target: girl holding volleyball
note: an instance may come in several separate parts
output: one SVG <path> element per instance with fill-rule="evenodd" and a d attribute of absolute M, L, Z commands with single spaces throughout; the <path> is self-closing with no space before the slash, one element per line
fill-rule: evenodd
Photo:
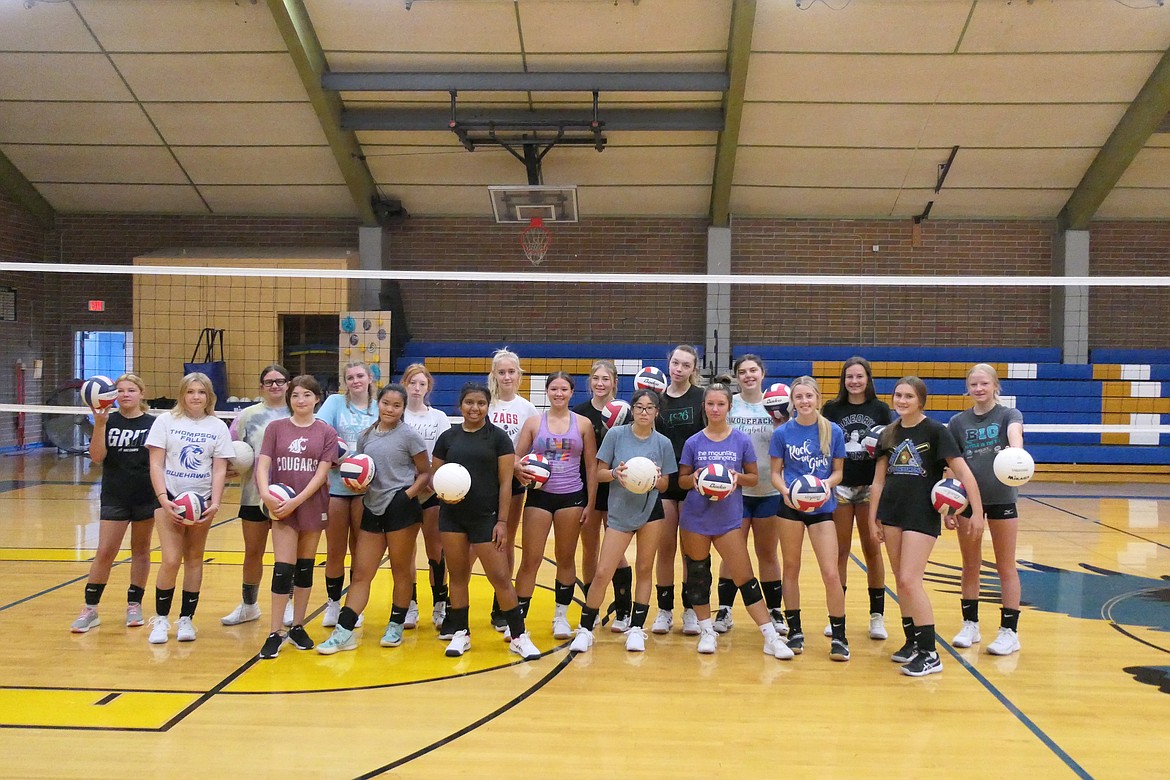
<path fill-rule="evenodd" d="M 178 387 L 178 401 L 172 410 L 155 418 L 145 442 L 149 452 L 151 485 L 161 507 L 154 512 L 162 550 L 162 560 L 156 577 L 155 616 L 151 619 L 150 644 L 161 644 L 168 641 L 171 610 L 179 566 L 183 565 L 184 572 L 180 611 L 176 632 L 177 641 L 194 641 L 197 634 L 192 620 L 198 605 L 207 533 L 221 503 L 226 477 L 227 463 L 233 452 L 227 425 L 214 416 L 216 398 L 211 381 L 205 374 L 194 372 L 183 377 Z M 173 499 L 187 490 L 202 495 L 207 503 L 204 513 L 189 526 L 177 512 Z"/>
<path fill-rule="evenodd" d="M 491 392 L 483 385 L 468 382 L 460 391 L 459 407 L 464 421 L 440 435 L 435 445 L 431 466 L 431 479 L 445 463 L 459 463 L 470 475 L 470 488 L 461 500 L 443 503 L 440 508 L 439 525 L 449 569 L 450 599 L 444 630 L 450 630 L 452 637 L 446 651 L 447 657 L 459 657 L 471 648 L 469 620 L 469 586 L 473 554 L 478 558 L 494 591 L 511 636 L 508 648 L 526 660 L 540 658 L 540 653 L 525 630 L 525 620 L 513 585 L 505 551 L 508 541 L 507 515 L 512 501 L 512 487 L 515 458 L 512 442 L 506 433 L 488 420 Z"/>
<path fill-rule="evenodd" d="M 907 676 L 919 677 L 942 672 L 942 663 L 937 652 L 933 610 L 924 586 L 924 572 L 930 554 L 941 531 L 942 521 L 933 506 L 931 492 L 948 465 L 962 482 L 973 510 L 972 521 L 959 533 L 973 536 L 981 533 L 984 514 L 978 486 L 948 428 L 926 416 L 927 388 L 919 377 L 909 376 L 897 381 L 892 398 L 892 406 L 898 418 L 883 430 L 879 440 L 877 461 L 870 505 L 871 532 L 877 543 L 885 543 L 895 578 L 906 642 L 891 658 Z M 947 528 L 956 528 L 954 514 L 947 514 Z"/>
<path fill-rule="evenodd" d="M 1023 447 L 1023 418 L 1019 410 L 999 404 L 1000 384 L 996 370 L 988 364 L 978 364 L 970 369 L 966 379 L 967 391 L 974 401 L 973 407 L 956 414 L 949 422 L 949 426 L 979 486 L 985 516 L 990 528 L 996 566 L 1001 588 L 1001 622 L 997 637 L 986 648 L 992 655 L 1008 655 L 1021 649 L 1017 633 L 1020 611 L 1020 578 L 1015 564 L 1018 527 L 1017 488 L 1002 483 L 994 473 L 994 460 L 1005 447 Z M 982 524 L 973 529 L 971 507 L 962 512 L 958 520 L 962 565 L 961 594 L 962 628 L 952 641 L 954 647 L 967 648 L 980 641 L 978 614 L 982 552 Z"/>
<path fill-rule="evenodd" d="M 316 648 L 319 653 L 327 655 L 340 651 L 356 649 L 358 643 L 354 634 L 358 617 L 368 603 L 370 588 L 384 554 L 388 552 L 393 582 L 391 614 L 380 644 L 384 647 L 401 646 L 413 590 L 415 546 L 424 512 L 418 500 L 429 480 L 429 459 L 426 443 L 417 431 L 403 421 L 408 394 L 402 385 L 391 383 L 378 392 L 379 420 L 357 438 L 357 451 L 370 456 L 375 465 L 373 480 L 363 497 L 364 508 L 355 554 L 350 586 L 333 634 Z"/>
<path fill-rule="evenodd" d="M 131 532 L 131 561 L 125 625 L 132 627 L 142 626 L 144 622 L 141 604 L 150 571 L 150 552 L 156 512 L 160 507 L 151 485 L 149 456 L 146 439 L 154 420 L 147 412 L 144 382 L 136 375 L 124 374 L 115 381 L 118 410 L 93 409 L 94 427 L 89 446 L 89 455 L 93 463 L 103 465 L 100 500 L 100 526 L 98 544 L 84 590 L 84 608 L 71 626 L 72 633 L 85 633 L 101 624 L 97 608 L 128 527 Z"/>
<path fill-rule="evenodd" d="M 802 375 L 791 384 L 791 405 L 795 416 L 774 431 L 770 445 L 771 481 L 784 499 L 780 509 L 780 535 L 783 554 L 785 615 L 789 629 L 787 645 L 797 655 L 803 651 L 804 639 L 801 623 L 799 580 L 803 542 L 806 530 L 814 551 L 825 588 L 831 630 L 830 659 L 837 661 L 849 661 L 850 655 L 846 634 L 844 594 L 837 568 L 837 546 L 836 531 L 832 521 L 836 500 L 834 488 L 841 480 L 845 455 L 845 442 L 841 428 L 820 415 L 821 395 L 816 379 Z M 802 478 L 810 476 L 821 480 L 828 493 L 828 501 L 809 512 L 798 508 L 797 497 L 792 495 L 791 486 Z"/>

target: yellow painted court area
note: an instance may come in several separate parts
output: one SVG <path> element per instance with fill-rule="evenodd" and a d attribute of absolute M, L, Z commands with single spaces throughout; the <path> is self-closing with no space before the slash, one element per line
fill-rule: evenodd
<path fill-rule="evenodd" d="M 0 693 L 0 727 L 48 727 L 90 729 L 97 728 L 134 730 L 159 729 L 185 709 L 198 700 L 200 694 L 53 690 L 25 690 L 3 689 Z"/>

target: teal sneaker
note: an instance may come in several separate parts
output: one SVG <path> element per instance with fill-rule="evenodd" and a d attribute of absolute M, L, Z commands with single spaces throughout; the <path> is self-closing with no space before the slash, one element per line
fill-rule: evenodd
<path fill-rule="evenodd" d="M 355 631 L 346 629 L 339 625 L 334 628 L 333 632 L 328 639 L 316 645 L 317 652 L 324 655 L 330 655 L 342 651 L 346 651 L 355 650 L 358 646 L 358 642 L 355 636 Z"/>
<path fill-rule="evenodd" d="M 398 623 L 390 622 L 387 626 L 386 630 L 380 642 L 381 647 L 396 647 L 402 644 L 403 640 L 404 625 Z"/>

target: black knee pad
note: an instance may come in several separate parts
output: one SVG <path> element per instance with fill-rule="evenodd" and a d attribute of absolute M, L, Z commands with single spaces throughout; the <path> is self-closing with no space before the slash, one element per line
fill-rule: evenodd
<path fill-rule="evenodd" d="M 298 588 L 311 588 L 313 583 L 313 568 L 316 561 L 312 558 L 307 559 L 298 559 L 295 566 L 294 585 Z"/>
<path fill-rule="evenodd" d="M 286 562 L 276 562 L 273 567 L 272 584 L 271 589 L 274 594 L 283 595 L 288 595 L 292 592 L 294 573 L 294 565 Z"/>
<path fill-rule="evenodd" d="M 686 569 L 686 581 L 683 586 L 688 594 L 689 600 L 692 606 L 709 604 L 712 581 L 711 558 L 708 554 L 706 558 L 699 560 L 694 560 L 684 556 Z"/>
<path fill-rule="evenodd" d="M 744 606 L 747 607 L 759 601 L 763 598 L 762 590 L 758 579 L 754 577 L 742 585 L 738 588 L 743 600 Z"/>

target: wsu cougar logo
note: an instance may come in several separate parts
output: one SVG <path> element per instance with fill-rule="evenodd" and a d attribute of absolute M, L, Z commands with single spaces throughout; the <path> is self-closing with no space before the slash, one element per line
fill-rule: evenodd
<path fill-rule="evenodd" d="M 307 437 L 300 437 L 290 442 L 288 446 L 288 451 L 293 454 L 303 454 L 308 440 Z"/>
<path fill-rule="evenodd" d="M 179 460 L 183 468 L 192 471 L 198 470 L 201 462 L 204 451 L 202 445 L 192 444 L 187 444 L 182 447 L 179 456 Z"/>

